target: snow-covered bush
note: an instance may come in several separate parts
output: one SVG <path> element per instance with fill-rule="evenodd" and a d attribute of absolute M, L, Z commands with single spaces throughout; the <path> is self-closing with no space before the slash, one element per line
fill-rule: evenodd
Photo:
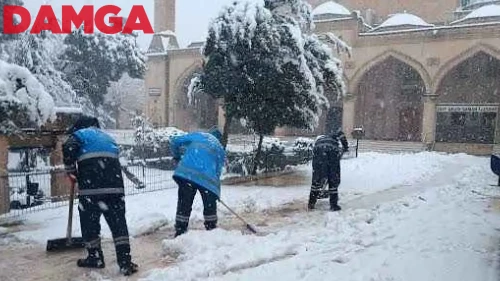
<path fill-rule="evenodd" d="M 234 152 L 228 151 L 226 155 L 227 163 L 226 169 L 226 173 L 231 174 L 237 174 L 243 176 L 249 175 L 251 170 L 253 166 L 254 154 L 252 153 L 238 152 Z"/>
<path fill-rule="evenodd" d="M 284 142 L 279 140 L 279 138 L 265 137 L 263 140 L 262 147 L 263 151 L 269 153 L 283 153 L 285 149 L 285 144 Z"/>
<path fill-rule="evenodd" d="M 170 156 L 169 143 L 171 137 L 187 134 L 186 132 L 174 127 L 159 128 L 155 129 L 147 120 L 145 116 L 137 116 L 132 119 L 132 125 L 136 128 L 135 135 L 135 142 L 134 155 L 139 155 L 143 158 L 148 158 L 154 155 L 157 157 Z"/>
<path fill-rule="evenodd" d="M 30 73 L 28 69 L 0 60 L 0 132 L 6 133 L 21 127 L 39 127 L 49 120 L 53 120 L 56 117 L 54 107 L 54 100 L 44 89 L 37 79 Z"/>
<path fill-rule="evenodd" d="M 150 127 L 138 127 L 136 130 L 136 145 L 144 146 L 157 149 L 167 146 L 171 137 L 185 134 L 187 133 L 174 127 L 168 127 L 164 128 L 154 129 Z"/>
<path fill-rule="evenodd" d="M 312 149 L 314 145 L 314 141 L 313 139 L 302 137 L 298 137 L 294 142 L 294 150 L 305 150 Z"/>

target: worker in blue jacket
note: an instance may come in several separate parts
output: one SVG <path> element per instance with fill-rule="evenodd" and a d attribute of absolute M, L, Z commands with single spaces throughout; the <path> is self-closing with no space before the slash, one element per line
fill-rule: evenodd
<path fill-rule="evenodd" d="M 197 191 L 199 191 L 203 200 L 204 210 L 204 225 L 207 230 L 211 230 L 217 227 L 217 201 L 220 196 L 220 178 L 224 164 L 225 158 L 225 151 L 220 142 L 222 134 L 218 129 L 214 127 L 208 133 L 202 132 L 195 132 L 180 136 L 171 137 L 170 145 L 174 160 L 178 161 L 177 167 L 174 173 L 173 178 L 179 186 L 175 228 L 176 232 L 176 237 L 186 232 L 188 227 L 193 202 Z"/>
<path fill-rule="evenodd" d="M 101 214 L 105 217 L 113 236 L 118 264 L 122 273 L 127 276 L 138 271 L 138 266 L 131 261 L 129 235 L 125 214 L 124 185 L 119 157 L 119 148 L 113 138 L 100 129 L 98 120 L 92 117 L 82 116 L 69 131 L 70 136 L 63 146 L 63 154 L 66 171 L 73 180 L 78 182 L 79 208 L 81 231 L 88 253 L 87 258 L 77 260 L 77 266 L 88 268 L 104 268 L 105 264 L 101 244 L 100 233 L 101 227 L 100 222 Z"/>

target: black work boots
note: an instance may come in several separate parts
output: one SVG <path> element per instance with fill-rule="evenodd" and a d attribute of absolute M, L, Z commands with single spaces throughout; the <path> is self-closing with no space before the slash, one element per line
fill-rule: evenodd
<path fill-rule="evenodd" d="M 120 271 L 123 275 L 128 276 L 129 276 L 137 272 L 138 270 L 138 265 L 132 262 L 129 262 L 129 263 L 122 265 L 120 265 Z"/>
<path fill-rule="evenodd" d="M 332 193 L 334 194 L 330 194 L 329 201 L 330 199 L 330 211 L 339 211 L 342 209 L 341 208 L 338 204 L 338 193 Z M 311 192 L 308 203 L 308 210 L 313 210 L 315 209 L 315 205 L 317 201 L 317 197 L 315 193 L 313 192 Z"/>
<path fill-rule="evenodd" d="M 105 265 L 103 253 L 101 249 L 88 249 L 89 255 L 84 259 L 80 259 L 76 262 L 78 267 L 87 268 L 95 268 L 100 269 L 105 268 Z M 130 276 L 138 271 L 138 265 L 128 260 L 123 261 L 119 262 L 120 272 L 121 273 L 126 276 Z"/>
<path fill-rule="evenodd" d="M 101 249 L 88 249 L 89 253 L 86 259 L 80 259 L 76 262 L 78 267 L 91 268 L 105 268 L 105 265 L 103 253 Z"/>
<path fill-rule="evenodd" d="M 338 193 L 332 193 L 334 194 L 330 194 L 330 199 L 329 197 L 330 203 L 330 210 L 333 211 L 340 211 L 341 209 L 341 208 L 338 204 Z"/>

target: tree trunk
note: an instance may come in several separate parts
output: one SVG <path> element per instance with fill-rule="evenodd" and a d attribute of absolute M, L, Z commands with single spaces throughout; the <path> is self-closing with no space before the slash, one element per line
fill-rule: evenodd
<path fill-rule="evenodd" d="M 223 130 L 222 141 L 222 146 L 226 149 L 228 143 L 228 139 L 230 128 L 232 121 L 232 116 L 226 116 L 226 118 Z"/>
<path fill-rule="evenodd" d="M 264 135 L 259 135 L 259 141 L 257 149 L 256 154 L 254 161 L 253 172 L 252 170 L 252 175 L 256 175 L 257 174 L 257 170 L 259 166 L 259 162 L 261 154 L 262 146 Z"/>

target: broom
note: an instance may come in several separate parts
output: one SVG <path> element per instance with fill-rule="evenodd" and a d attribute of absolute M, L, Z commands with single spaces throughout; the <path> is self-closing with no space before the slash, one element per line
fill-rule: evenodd
<path fill-rule="evenodd" d="M 82 237 L 72 237 L 72 229 L 73 209 L 75 193 L 75 180 L 71 179 L 72 184 L 70 189 L 69 210 L 68 222 L 66 236 L 67 237 L 63 238 L 48 240 L 47 244 L 46 251 L 51 252 L 85 248 L 85 244 Z"/>

